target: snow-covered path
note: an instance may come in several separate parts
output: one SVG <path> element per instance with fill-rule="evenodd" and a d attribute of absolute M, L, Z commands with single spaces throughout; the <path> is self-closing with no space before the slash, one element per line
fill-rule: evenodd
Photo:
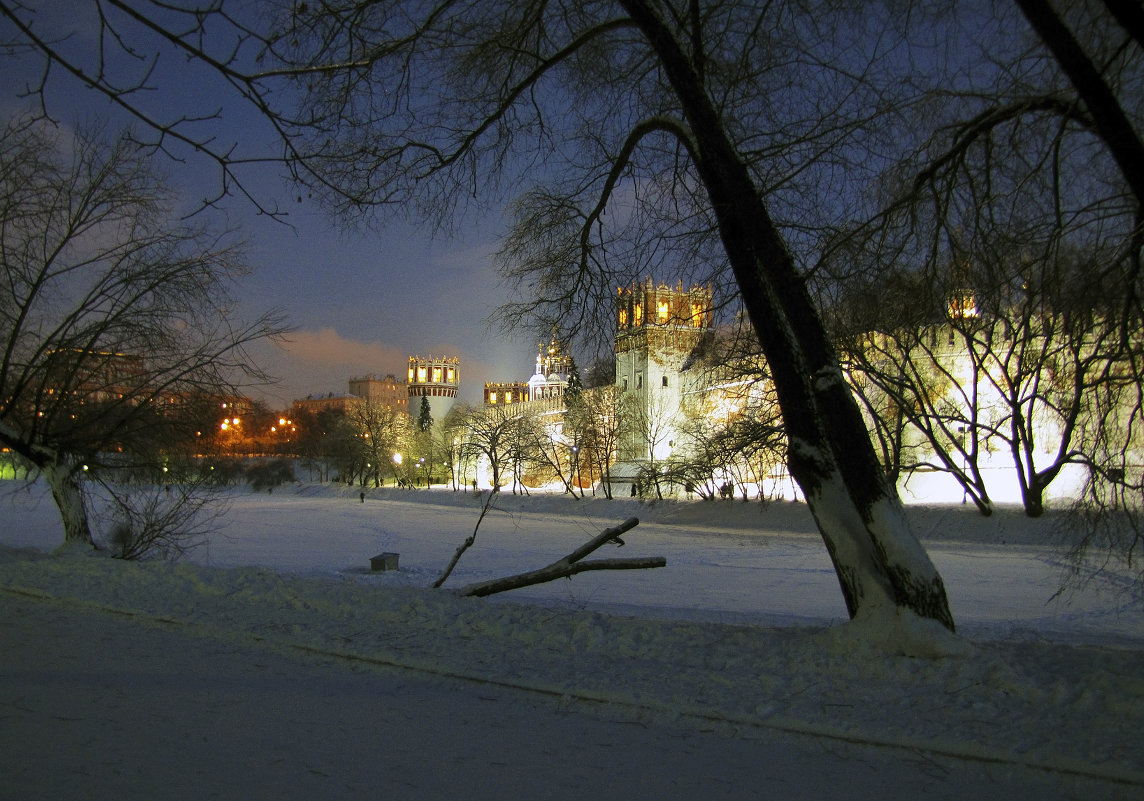
<path fill-rule="evenodd" d="M 0 496 L 0 798 L 597 798 L 931 798 L 1144 799 L 1144 623 L 1138 585 L 1116 570 L 1058 601 L 1048 602 L 1063 576 L 1043 530 L 1012 514 L 984 521 L 957 509 L 910 510 L 946 581 L 961 629 L 975 646 L 958 658 L 910 659 L 872 648 L 843 618 L 838 586 L 803 506 L 792 504 L 651 504 L 503 497 L 447 587 L 540 567 L 627 516 L 640 516 L 619 556 L 666 555 L 667 569 L 592 574 L 478 601 L 426 588 L 475 523 L 479 499 L 459 493 L 368 492 L 365 500 L 330 487 L 299 487 L 258 495 L 236 492 L 219 535 L 187 564 L 123 563 L 86 553 L 47 554 L 59 543 L 58 519 L 41 490 Z M 400 571 L 370 574 L 367 559 L 382 550 L 401 553 Z"/>
<path fill-rule="evenodd" d="M 418 799 L 632 800 L 877 798 L 882 799 L 1081 799 L 1131 797 L 1132 787 L 1014 765 L 952 759 L 918 750 L 881 747 L 688 717 L 665 719 L 622 704 L 592 705 L 539 693 L 278 648 L 271 644 L 0 592 L 0 777 L 0 798 L 24 801 L 71 799 Z"/>

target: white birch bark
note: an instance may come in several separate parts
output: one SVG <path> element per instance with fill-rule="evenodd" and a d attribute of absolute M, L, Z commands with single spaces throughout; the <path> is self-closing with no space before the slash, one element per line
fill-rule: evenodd
<path fill-rule="evenodd" d="M 41 470 L 50 487 L 51 493 L 60 513 L 65 535 L 65 545 L 80 544 L 89 546 L 93 544 L 84 496 L 73 466 L 64 461 L 54 460 L 41 464 Z"/>

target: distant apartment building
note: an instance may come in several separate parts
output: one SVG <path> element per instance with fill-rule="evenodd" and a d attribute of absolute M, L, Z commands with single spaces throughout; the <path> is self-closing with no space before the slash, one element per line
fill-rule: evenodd
<path fill-rule="evenodd" d="M 388 374 L 383 377 L 379 375 L 368 375 L 351 378 L 348 383 L 349 394 L 377 405 L 383 406 L 404 412 L 407 406 L 407 382 L 398 379 L 394 374 Z"/>
<path fill-rule="evenodd" d="M 460 382 L 459 358 L 446 356 L 430 357 L 410 356 L 406 381 L 392 374 L 367 374 L 348 379 L 348 392 L 311 395 L 306 398 L 294 400 L 292 406 L 295 412 L 304 411 L 315 414 L 330 409 L 346 414 L 357 404 L 366 402 L 391 409 L 415 418 L 420 414 L 421 398 L 426 398 L 430 404 L 431 414 L 435 420 L 443 419 L 457 399 Z"/>
<path fill-rule="evenodd" d="M 407 385 L 393 374 L 383 376 L 370 374 L 348 379 L 348 393 L 330 393 L 323 395 L 311 395 L 304 399 L 293 400 L 292 407 L 295 412 L 303 411 L 314 414 L 328 410 L 334 410 L 346 415 L 356 404 L 367 402 L 395 409 L 405 413 L 407 401 L 406 395 Z"/>
<path fill-rule="evenodd" d="M 292 408 L 295 414 L 302 412 L 314 414 L 329 410 L 334 410 L 343 414 L 348 413 L 354 404 L 361 401 L 360 397 L 347 393 L 331 393 L 323 395 L 310 395 L 303 399 L 295 399 L 292 403 Z"/>
<path fill-rule="evenodd" d="M 80 403 L 139 398 L 147 392 L 149 378 L 144 359 L 142 355 L 79 349 L 63 349 L 50 352 L 47 362 L 48 386 L 47 395 L 67 395 Z"/>

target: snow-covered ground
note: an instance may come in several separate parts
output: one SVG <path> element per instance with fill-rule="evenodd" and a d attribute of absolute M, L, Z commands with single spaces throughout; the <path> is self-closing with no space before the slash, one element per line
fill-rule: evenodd
<path fill-rule="evenodd" d="M 591 573 L 478 601 L 428 587 L 477 522 L 480 499 L 466 493 L 384 490 L 359 494 L 315 485 L 232 495 L 222 530 L 186 562 L 129 564 L 78 554 L 49 555 L 61 539 L 54 508 L 40 488 L 27 492 L 0 485 L 0 743 L 0 798 L 194 798 L 926 798 L 1144 798 L 1144 605 L 1129 574 L 1115 571 L 1060 595 L 1065 569 L 1050 528 L 1009 511 L 984 520 L 963 507 L 910 508 L 914 522 L 945 580 L 961 633 L 974 647 L 964 656 L 922 660 L 878 653 L 851 632 L 828 557 L 802 504 L 688 503 L 501 495 L 445 588 L 544 566 L 628 516 L 641 518 L 620 549 L 608 545 L 595 556 L 665 556 L 666 569 Z M 382 552 L 400 553 L 400 571 L 371 574 L 368 558 Z"/>

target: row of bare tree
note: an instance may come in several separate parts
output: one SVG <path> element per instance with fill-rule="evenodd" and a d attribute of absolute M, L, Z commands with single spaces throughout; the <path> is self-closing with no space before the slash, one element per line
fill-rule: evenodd
<path fill-rule="evenodd" d="M 1045 492 L 1070 466 L 1087 479 L 1082 501 L 1131 495 L 1141 498 L 1144 449 L 1141 389 L 1144 384 L 1144 321 L 1134 315 L 1125 327 L 1115 287 L 1102 286 L 1092 255 L 1044 275 L 1044 262 L 1021 261 L 1005 278 L 1004 292 L 959 290 L 947 296 L 964 302 L 926 303 L 928 289 L 900 276 L 878 289 L 883 298 L 906 292 L 914 301 L 909 304 L 886 304 L 882 320 L 842 337 L 844 361 L 856 391 L 869 411 L 889 475 L 895 479 L 917 466 L 943 471 L 953 476 L 984 515 L 992 513 L 988 469 L 1001 463 L 1014 478 L 1027 514 L 1038 517 L 1043 511 Z"/>
<path fill-rule="evenodd" d="M 612 387 L 589 390 L 567 403 L 567 411 L 561 405 L 541 403 L 473 407 L 458 403 L 442 421 L 431 421 L 424 429 L 403 411 L 366 401 L 353 405 L 348 412 L 332 411 L 298 418 L 297 454 L 322 478 L 375 486 L 388 482 L 412 486 L 448 483 L 455 489 L 466 487 L 482 473 L 481 482 L 516 493 L 541 484 L 561 483 L 569 494 L 580 495 L 594 484 L 610 496 L 609 474 L 631 403 L 620 404 Z"/>

